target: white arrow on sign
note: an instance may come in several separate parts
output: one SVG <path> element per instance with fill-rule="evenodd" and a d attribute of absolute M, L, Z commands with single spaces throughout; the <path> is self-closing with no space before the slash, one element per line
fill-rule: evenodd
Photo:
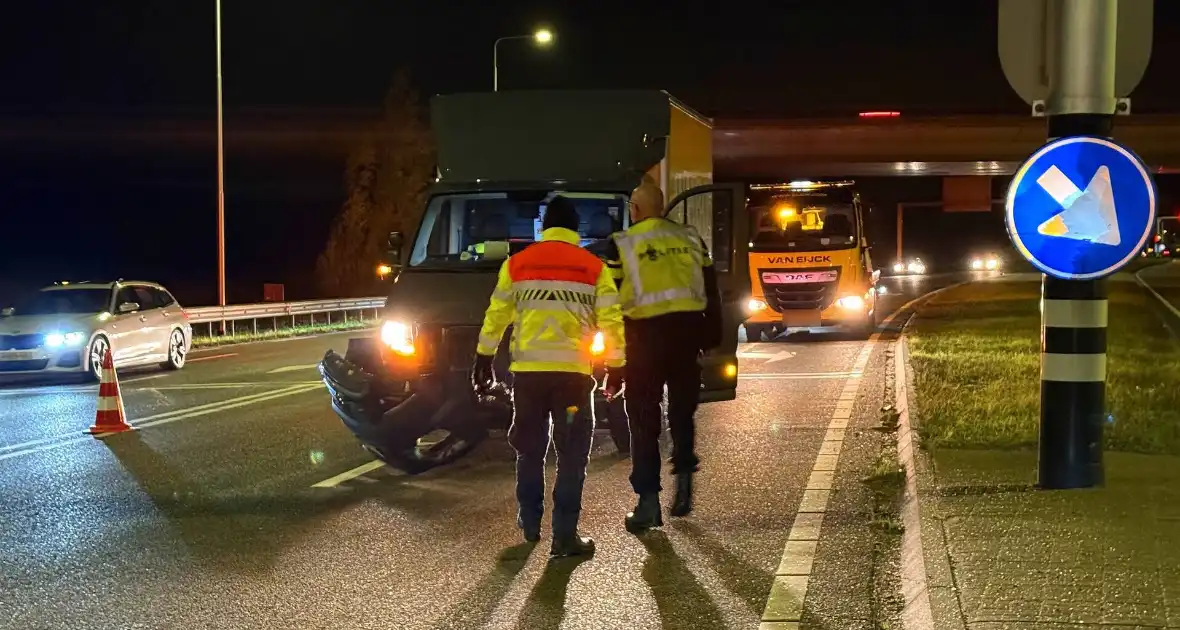
<path fill-rule="evenodd" d="M 1085 241 L 1117 247 L 1121 241 L 1108 166 L 1099 167 L 1083 192 L 1068 177 L 1055 166 L 1051 167 L 1037 179 L 1038 183 L 1064 210 L 1038 226 L 1038 232 L 1043 235 Z"/>
<path fill-rule="evenodd" d="M 740 359 L 766 359 L 766 364 L 772 363 L 794 357 L 796 353 L 787 351 L 780 351 L 776 353 L 752 352 L 739 352 L 736 356 Z"/>

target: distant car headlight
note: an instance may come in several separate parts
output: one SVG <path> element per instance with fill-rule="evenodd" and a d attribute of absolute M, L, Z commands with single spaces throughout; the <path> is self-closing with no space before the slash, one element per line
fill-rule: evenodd
<path fill-rule="evenodd" d="M 854 296 L 846 296 L 838 299 L 836 303 L 840 308 L 848 310 L 863 310 L 865 307 L 865 300 L 860 296 L 852 295 Z"/>
<path fill-rule="evenodd" d="M 876 290 L 878 294 L 883 295 L 887 294 L 888 290 L 886 285 L 878 285 Z"/>
<path fill-rule="evenodd" d="M 45 347 L 56 348 L 64 346 L 69 347 L 76 347 L 81 345 L 86 339 L 86 334 L 83 332 L 55 333 L 50 333 L 45 335 L 44 341 Z"/>
<path fill-rule="evenodd" d="M 747 304 L 747 310 L 751 313 L 758 312 L 767 308 L 767 305 L 765 301 L 757 299 L 750 299 Z"/>
<path fill-rule="evenodd" d="M 971 263 L 971 268 L 974 270 L 982 270 L 984 267 L 984 261 L 980 259 L 973 259 Z"/>
<path fill-rule="evenodd" d="M 986 268 L 989 270 L 994 270 L 998 269 L 1000 265 L 998 259 L 988 259 L 986 262 Z"/>
<path fill-rule="evenodd" d="M 382 326 L 380 333 L 381 341 L 392 350 L 396 353 L 405 356 L 410 356 L 415 354 L 412 332 L 410 326 L 405 323 L 396 321 L 386 321 Z"/>
<path fill-rule="evenodd" d="M 902 273 L 906 271 L 906 265 L 900 262 L 894 264 L 893 269 L 894 273 Z"/>

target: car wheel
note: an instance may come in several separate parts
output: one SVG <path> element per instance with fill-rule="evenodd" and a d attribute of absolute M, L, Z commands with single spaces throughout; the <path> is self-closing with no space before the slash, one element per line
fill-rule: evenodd
<path fill-rule="evenodd" d="M 94 338 L 90 346 L 88 353 L 88 369 L 87 376 L 90 380 L 97 381 L 101 381 L 102 373 L 102 365 L 105 355 L 110 349 L 109 341 L 101 335 Z"/>
<path fill-rule="evenodd" d="M 168 345 L 168 351 L 167 360 L 163 365 L 166 369 L 177 370 L 182 369 L 185 364 L 188 350 L 183 332 L 179 329 L 175 329 L 171 334 Z"/>

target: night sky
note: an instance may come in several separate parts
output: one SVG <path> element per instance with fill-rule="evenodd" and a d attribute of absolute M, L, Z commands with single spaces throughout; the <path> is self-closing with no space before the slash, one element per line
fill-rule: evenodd
<path fill-rule="evenodd" d="M 423 94 L 491 89 L 491 43 L 499 36 L 525 34 L 542 23 L 558 34 L 554 47 L 538 52 L 527 42 L 509 42 L 501 46 L 500 88 L 631 87 L 664 89 L 717 118 L 851 115 L 861 109 L 899 109 L 907 114 L 990 113 L 1024 114 L 1028 108 L 1006 85 L 996 55 L 996 10 L 994 0 L 876 2 L 826 1 L 725 4 L 703 13 L 687 3 L 535 2 L 396 2 L 388 0 L 223 0 L 223 37 L 227 154 L 227 206 L 230 295 L 233 301 L 260 299 L 262 281 L 286 282 L 289 297 L 309 296 L 311 270 L 340 202 L 344 153 L 355 130 L 370 119 L 397 68 L 408 67 Z M 164 282 L 189 304 L 212 303 L 216 286 L 214 0 L 37 1 L 11 4 L 0 27 L 0 203 L 4 225 L 0 247 L 0 299 L 18 288 L 58 279 L 133 277 Z M 1174 69 L 1180 58 L 1180 2 L 1157 2 L 1153 62 L 1134 98 L 1135 112 L 1177 112 L 1180 104 Z"/>

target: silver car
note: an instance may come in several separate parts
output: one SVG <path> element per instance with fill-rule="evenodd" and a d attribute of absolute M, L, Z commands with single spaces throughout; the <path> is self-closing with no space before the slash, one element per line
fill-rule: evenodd
<path fill-rule="evenodd" d="M 100 378 L 102 359 L 109 347 L 117 368 L 156 364 L 174 370 L 183 368 L 192 340 L 192 329 L 186 313 L 167 290 L 155 283 L 118 281 L 109 283 L 63 283 L 41 289 L 21 302 L 0 312 L 0 375 L 82 373 L 93 379 Z"/>

